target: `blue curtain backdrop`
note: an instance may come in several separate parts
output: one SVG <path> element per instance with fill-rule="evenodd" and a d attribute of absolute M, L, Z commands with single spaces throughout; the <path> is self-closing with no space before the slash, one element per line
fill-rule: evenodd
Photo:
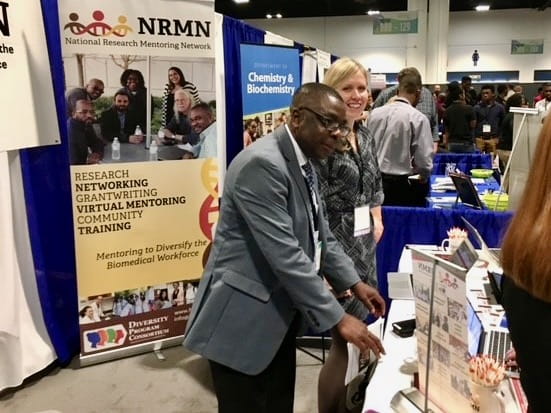
<path fill-rule="evenodd" d="M 227 166 L 231 161 L 243 148 L 243 124 L 241 92 L 240 47 L 240 43 L 264 44 L 264 31 L 249 26 L 238 20 L 224 16 L 223 22 L 225 85 L 226 100 L 225 104 L 226 110 L 226 156 Z"/>
<path fill-rule="evenodd" d="M 387 271 L 393 272 L 398 270 L 398 265 L 401 253 L 405 244 L 425 244 L 440 245 L 441 241 L 447 237 L 446 231 L 454 226 L 465 228 L 461 216 L 465 217 L 479 232 L 489 247 L 498 247 L 501 243 L 508 224 L 513 214 L 509 212 L 498 212 L 474 210 L 462 210 L 423 208 L 395 207 L 382 207 L 384 233 L 377 247 L 377 266 L 379 282 L 379 289 L 383 297 L 388 297 Z M 473 246 L 478 247 L 472 236 Z"/>
<path fill-rule="evenodd" d="M 38 289 L 45 323 L 60 363 L 67 363 L 79 352 L 78 305 L 77 299 L 74 240 L 73 235 L 68 149 L 65 119 L 64 86 L 64 79 L 57 0 L 41 0 L 47 42 L 50 58 L 50 64 L 62 143 L 57 145 L 20 150 L 29 229 Z"/>
<path fill-rule="evenodd" d="M 62 145 L 21 150 L 21 158 L 29 229 L 39 294 L 45 323 L 59 360 L 63 364 L 68 363 L 79 352 L 80 344 L 77 312 L 78 308 L 73 234 L 68 149 L 65 119 L 64 80 L 57 0 L 41 0 L 59 123 L 61 132 Z M 461 226 L 460 216 L 464 214 L 471 223 L 477 227 L 490 246 L 498 245 L 511 214 L 486 211 L 460 211 L 429 209 L 384 207 L 383 212 L 385 233 L 379 245 L 377 256 L 381 293 L 387 297 L 386 272 L 396 270 L 403 245 L 407 243 L 438 244 L 446 235 L 446 230 L 452 226 Z M 264 32 L 231 18 L 224 17 L 224 56 L 226 89 L 227 135 L 226 139 L 228 164 L 242 148 L 242 113 L 239 44 L 244 43 L 263 44 Z M 304 46 L 295 44 L 302 51 Z"/>

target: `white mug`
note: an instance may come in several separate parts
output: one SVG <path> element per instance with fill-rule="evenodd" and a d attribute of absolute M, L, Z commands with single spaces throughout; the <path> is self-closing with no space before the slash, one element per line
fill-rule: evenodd
<path fill-rule="evenodd" d="M 465 238 L 459 237 L 455 237 L 453 238 L 446 238 L 442 240 L 441 245 L 441 249 L 448 252 L 453 253 L 460 246 L 464 239 Z"/>

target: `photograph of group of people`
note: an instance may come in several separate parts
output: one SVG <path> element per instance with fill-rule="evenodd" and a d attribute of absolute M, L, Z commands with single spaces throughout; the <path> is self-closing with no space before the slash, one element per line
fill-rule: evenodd
<path fill-rule="evenodd" d="M 244 117 L 243 132 L 243 147 L 246 147 L 250 145 L 258 139 L 271 133 L 280 126 L 287 123 L 288 115 L 288 109 L 278 110 L 278 111 L 256 114 Z"/>
<path fill-rule="evenodd" d="M 214 83 L 214 60 L 205 58 L 200 61 L 151 58 L 151 68 L 147 84 L 145 65 L 148 58 L 135 56 L 131 59 L 106 56 L 85 55 L 82 63 L 75 62 L 73 56 L 65 57 L 67 85 L 66 95 L 67 123 L 71 165 L 97 164 L 103 162 L 128 162 L 149 160 L 146 148 L 152 143 L 159 148 L 159 159 L 187 159 L 216 157 L 217 153 L 215 88 Z M 182 67 L 187 68 L 198 80 L 193 79 Z M 98 76 L 86 78 L 88 72 Z M 148 129 L 152 135 L 146 136 Z M 70 72 L 73 66 L 76 73 Z"/>
<path fill-rule="evenodd" d="M 177 307 L 182 307 L 191 306 L 194 301 L 197 289 L 198 282 L 194 281 L 176 281 L 169 283 L 156 285 L 143 288 L 121 291 L 94 296 L 89 297 L 81 301 L 79 313 L 79 320 L 80 324 L 88 324 L 112 319 L 118 317 L 123 317 Z"/>

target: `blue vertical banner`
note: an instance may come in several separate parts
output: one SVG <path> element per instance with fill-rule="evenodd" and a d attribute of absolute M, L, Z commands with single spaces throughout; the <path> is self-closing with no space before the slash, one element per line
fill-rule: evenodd
<path fill-rule="evenodd" d="M 286 122 L 288 115 L 288 110 L 295 92 L 300 86 L 300 74 L 299 51 L 293 48 L 276 46 L 241 44 L 241 68 L 243 115 L 243 141 L 244 147 L 249 145 L 259 138 L 270 133 L 277 127 Z"/>

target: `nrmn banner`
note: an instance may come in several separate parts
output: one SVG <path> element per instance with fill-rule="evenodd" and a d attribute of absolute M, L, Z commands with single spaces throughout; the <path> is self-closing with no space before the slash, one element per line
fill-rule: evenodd
<path fill-rule="evenodd" d="M 195 293 L 208 253 L 218 214 L 218 174 L 215 103 L 214 20 L 213 3 L 203 1 L 109 0 L 59 0 L 60 25 L 66 84 L 67 125 L 71 162 L 71 178 L 79 302 L 79 316 L 81 339 L 81 364 L 88 364 L 181 341 Z"/>

